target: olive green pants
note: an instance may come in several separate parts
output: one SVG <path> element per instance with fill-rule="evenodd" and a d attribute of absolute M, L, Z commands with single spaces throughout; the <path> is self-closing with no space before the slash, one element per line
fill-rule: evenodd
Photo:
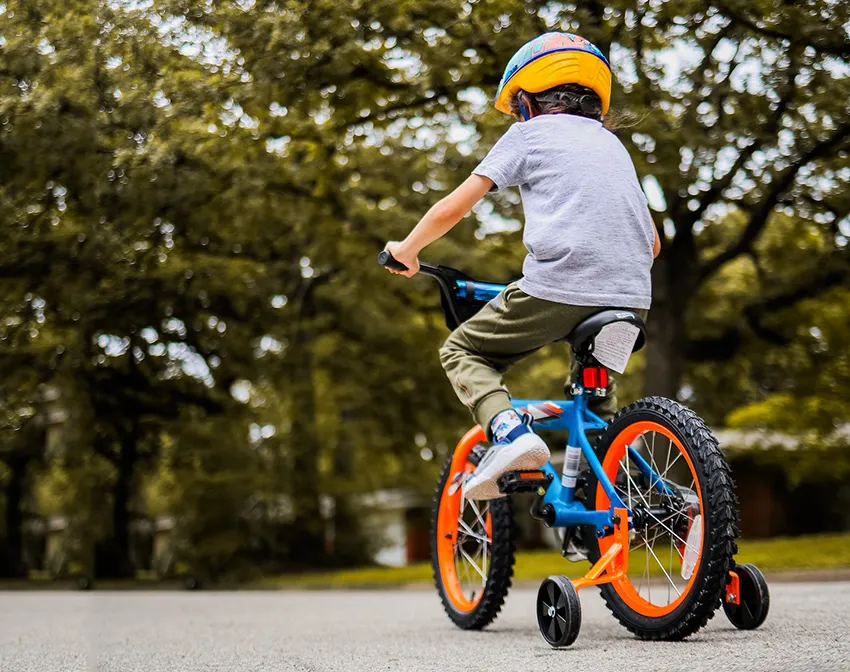
<path fill-rule="evenodd" d="M 454 330 L 440 350 L 440 360 L 459 399 L 471 409 L 474 420 L 490 435 L 490 421 L 500 412 L 513 408 L 502 376 L 512 365 L 543 347 L 566 337 L 580 321 L 600 311 L 600 307 L 566 305 L 532 297 L 522 292 L 514 282 L 474 316 Z M 613 377 L 609 376 L 608 396 L 591 398 L 590 408 L 603 418 L 610 417 L 616 410 L 616 387 Z M 647 310 L 628 309 L 646 319 Z M 564 386 L 568 390 L 570 383 L 569 379 Z"/>

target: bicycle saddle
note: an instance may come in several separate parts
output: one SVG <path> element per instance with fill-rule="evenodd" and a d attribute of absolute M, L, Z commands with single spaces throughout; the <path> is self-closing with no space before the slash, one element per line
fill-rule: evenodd
<path fill-rule="evenodd" d="M 616 322 L 624 322 L 637 326 L 640 332 L 633 348 L 633 353 L 638 351 L 645 345 L 645 324 L 639 316 L 629 310 L 621 309 L 605 309 L 581 321 L 566 338 L 575 351 L 581 351 L 588 345 L 588 341 L 593 339 L 606 325 Z"/>

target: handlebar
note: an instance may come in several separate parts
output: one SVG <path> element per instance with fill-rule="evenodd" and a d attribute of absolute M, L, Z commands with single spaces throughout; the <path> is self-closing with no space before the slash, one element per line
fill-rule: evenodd
<path fill-rule="evenodd" d="M 384 250 L 378 254 L 378 264 L 397 271 L 404 271 L 408 270 L 407 266 L 396 260 L 393 256 L 391 252 L 387 250 Z"/>
<path fill-rule="evenodd" d="M 398 271 L 405 271 L 409 269 L 406 266 L 394 258 L 391 252 L 387 250 L 384 250 L 379 253 L 377 260 L 379 265 Z M 437 277 L 439 274 L 437 267 L 429 264 L 420 263 L 420 272 L 426 275 Z"/>
<path fill-rule="evenodd" d="M 446 325 L 453 330 L 478 311 L 486 302 L 491 300 L 505 289 L 505 285 L 477 281 L 458 270 L 443 266 L 420 263 L 420 272 L 435 279 L 440 287 L 442 307 L 446 315 Z M 378 264 L 393 270 L 402 271 L 408 270 L 406 266 L 394 258 L 390 251 L 384 249 L 377 257 Z"/>

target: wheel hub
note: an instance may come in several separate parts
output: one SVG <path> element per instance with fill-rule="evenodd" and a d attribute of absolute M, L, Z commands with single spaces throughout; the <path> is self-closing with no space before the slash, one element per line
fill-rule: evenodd
<path fill-rule="evenodd" d="M 647 529 L 660 520 L 668 520 L 678 512 L 672 510 L 671 507 L 665 505 L 659 506 L 647 507 L 643 505 L 636 505 L 632 510 L 632 520 L 635 529 Z"/>

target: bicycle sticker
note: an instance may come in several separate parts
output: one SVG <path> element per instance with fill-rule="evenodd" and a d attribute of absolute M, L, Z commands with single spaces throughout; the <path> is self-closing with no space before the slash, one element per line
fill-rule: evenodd
<path fill-rule="evenodd" d="M 572 488 L 576 486 L 578 473 L 582 451 L 580 447 L 567 446 L 563 473 L 562 478 L 562 487 Z"/>
<path fill-rule="evenodd" d="M 637 326 L 624 322 L 614 322 L 603 327 L 595 337 L 593 355 L 601 364 L 621 374 L 624 372 L 640 332 Z"/>

